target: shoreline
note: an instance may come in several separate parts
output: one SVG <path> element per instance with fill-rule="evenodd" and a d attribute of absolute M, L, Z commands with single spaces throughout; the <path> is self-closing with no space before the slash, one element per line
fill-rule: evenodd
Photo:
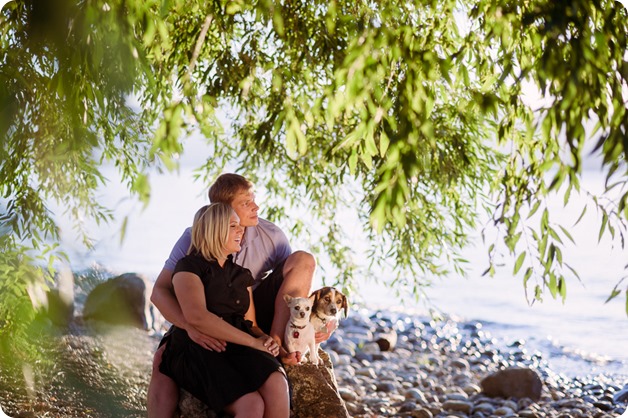
<path fill-rule="evenodd" d="M 460 321 L 453 318 L 445 318 L 441 321 L 434 321 L 424 316 L 383 310 L 371 312 L 365 309 L 355 312 L 344 320 L 345 336 L 330 339 L 329 343 L 340 355 L 333 359 L 340 387 L 350 386 L 357 376 L 364 381 L 358 386 L 375 388 L 378 395 L 373 397 L 366 392 L 346 395 L 346 400 L 359 399 L 375 407 L 365 411 L 362 404 L 349 404 L 352 415 L 358 417 L 383 416 L 443 416 L 480 417 L 497 416 L 558 417 L 615 417 L 625 412 L 628 400 L 628 375 L 624 373 L 606 374 L 595 373 L 571 378 L 553 370 L 540 352 L 528 350 L 525 340 L 501 341 L 491 336 L 479 321 Z M 530 369 L 536 372 L 543 382 L 542 398 L 536 402 L 495 399 L 484 396 L 480 386 L 483 378 L 499 370 L 512 367 Z M 393 351 L 383 351 L 371 342 L 392 333 L 397 345 Z M 356 353 L 347 352 L 347 346 L 356 348 Z M 620 397 L 620 403 L 613 400 L 613 395 Z M 397 411 L 390 413 L 383 412 L 391 409 Z M 450 401 L 458 402 L 454 407 Z"/>
<path fill-rule="evenodd" d="M 478 418 L 496 416 L 558 417 L 617 417 L 626 410 L 628 399 L 628 378 L 625 374 L 585 376 L 570 378 L 553 371 L 539 352 L 530 351 L 522 339 L 506 342 L 493 338 L 478 321 L 461 321 L 451 318 L 436 322 L 423 316 L 377 309 L 356 308 L 340 323 L 340 327 L 323 346 L 332 361 L 340 392 L 352 417 L 469 417 Z M 153 354 L 160 339 L 138 329 L 97 323 L 87 325 L 77 317 L 67 331 L 59 331 L 50 337 L 50 353 L 57 361 L 45 369 L 35 368 L 35 390 L 32 396 L 17 387 L 23 380 L 20 369 L 7 370 L 7 365 L 0 362 L 0 404 L 6 415 L 13 417 L 145 417 L 145 401 Z M 543 380 L 543 395 L 539 401 L 531 402 L 486 397 L 481 392 L 481 379 L 492 372 L 511 366 L 532 368 Z M 389 340 L 392 349 L 382 350 L 377 339 Z M 613 397 L 622 394 L 622 390 L 626 391 L 620 402 L 614 402 Z"/>

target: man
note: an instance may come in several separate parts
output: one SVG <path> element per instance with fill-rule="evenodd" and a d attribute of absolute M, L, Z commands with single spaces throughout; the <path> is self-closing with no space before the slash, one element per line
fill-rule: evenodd
<path fill-rule="evenodd" d="M 284 294 L 305 297 L 309 295 L 316 266 L 315 258 L 309 253 L 302 251 L 292 252 L 287 237 L 277 226 L 268 221 L 258 218 L 259 207 L 256 203 L 252 184 L 242 176 L 228 173 L 220 176 L 210 188 L 208 193 L 211 203 L 223 202 L 231 205 L 239 216 L 241 226 L 245 227 L 244 236 L 240 251 L 234 257 L 235 262 L 250 270 L 256 282 L 253 293 L 258 325 L 282 346 L 283 335 L 289 316 L 289 310 L 283 299 Z M 177 242 L 156 281 L 151 296 L 151 300 L 167 320 L 178 327 L 186 330 L 191 339 L 206 349 L 217 351 L 224 351 L 226 346 L 225 342 L 201 333 L 186 322 L 175 296 L 172 285 L 172 275 L 177 261 L 186 254 L 190 244 L 190 229 L 188 228 Z M 177 409 L 179 390 L 173 380 L 159 372 L 159 366 L 164 347 L 160 347 L 155 354 L 151 379 L 148 392 L 148 418 L 165 417 L 173 417 Z M 296 364 L 300 359 L 298 353 L 287 353 L 284 349 L 281 356 L 284 364 Z M 322 341 L 328 338 L 329 334 L 317 334 L 317 341 Z"/>

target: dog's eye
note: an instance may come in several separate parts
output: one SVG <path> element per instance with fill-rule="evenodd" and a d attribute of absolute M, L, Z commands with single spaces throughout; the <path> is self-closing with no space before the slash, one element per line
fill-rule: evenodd
<path fill-rule="evenodd" d="M 328 302 L 331 302 L 331 297 L 327 297 L 324 299 Z"/>
<path fill-rule="evenodd" d="M 300 310 L 300 306 L 296 306 L 295 309 L 295 310 L 299 311 L 297 310 Z"/>
<path fill-rule="evenodd" d="M 306 311 L 309 311 L 310 309 L 310 307 L 306 307 Z"/>

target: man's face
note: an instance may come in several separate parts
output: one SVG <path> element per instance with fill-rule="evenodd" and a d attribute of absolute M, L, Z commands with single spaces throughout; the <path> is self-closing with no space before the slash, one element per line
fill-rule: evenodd
<path fill-rule="evenodd" d="M 240 225 L 244 227 L 255 226 L 258 224 L 258 214 L 259 207 L 255 202 L 255 196 L 252 190 L 244 190 L 237 193 L 231 204 L 240 219 Z"/>

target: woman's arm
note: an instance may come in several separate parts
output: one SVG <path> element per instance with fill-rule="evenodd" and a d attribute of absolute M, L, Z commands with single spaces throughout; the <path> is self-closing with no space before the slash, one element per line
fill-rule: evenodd
<path fill-rule="evenodd" d="M 280 347 L 277 342 L 268 335 L 263 332 L 259 327 L 256 322 L 256 314 L 254 302 L 253 293 L 252 287 L 248 287 L 249 298 L 250 302 L 249 307 L 245 315 L 245 319 L 252 322 L 252 326 L 251 330 L 254 335 L 259 338 L 263 338 L 265 343 L 269 350 L 276 356 L 279 354 Z"/>
<path fill-rule="evenodd" d="M 246 346 L 270 353 L 274 355 L 269 346 L 273 345 L 263 337 L 256 338 L 234 327 L 217 316 L 207 310 L 204 289 L 200 278 L 196 274 L 181 271 L 175 274 L 172 281 L 177 300 L 179 301 L 184 318 L 188 323 L 201 332 L 218 339 Z"/>
<path fill-rule="evenodd" d="M 192 340 L 201 346 L 207 349 L 220 352 L 224 351 L 226 342 L 204 334 L 189 324 L 184 315 L 175 295 L 172 280 L 172 271 L 168 269 L 162 269 L 155 282 L 151 295 L 151 301 L 159 310 L 166 320 L 180 328 L 185 329 Z"/>

